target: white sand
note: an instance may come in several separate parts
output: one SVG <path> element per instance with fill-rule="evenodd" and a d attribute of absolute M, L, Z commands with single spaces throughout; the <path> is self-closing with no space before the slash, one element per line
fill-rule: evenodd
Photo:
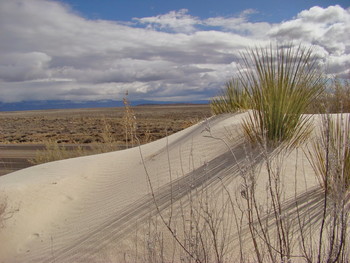
<path fill-rule="evenodd" d="M 8 211 L 13 211 L 12 217 L 4 222 L 4 226 L 0 231 L 0 262 L 14 263 L 19 262 L 104 262 L 101 258 L 100 251 L 105 251 L 109 244 L 127 235 L 129 223 L 136 218 L 141 221 L 148 211 L 150 197 L 146 174 L 140 154 L 140 149 L 137 147 L 127 150 L 54 162 L 32 167 L 0 177 L 0 193 L 7 197 Z M 232 136 L 231 146 L 238 142 L 234 131 L 240 127 L 241 119 L 245 114 L 218 116 L 168 137 L 141 147 L 141 151 L 154 188 L 161 190 L 171 180 L 177 180 L 195 170 L 205 172 L 225 175 L 228 157 L 226 145 L 222 141 L 211 138 L 207 129 L 210 125 L 213 136 L 227 140 Z M 291 173 L 284 183 L 289 196 L 295 195 L 294 181 L 297 177 L 297 192 L 305 191 L 305 180 L 309 189 L 318 184 L 314 177 L 304 178 L 305 170 L 294 173 L 296 161 L 308 163 L 300 152 L 298 158 L 294 152 L 286 161 L 285 171 Z M 310 167 L 306 164 L 298 167 L 304 167 L 310 174 Z M 241 154 L 237 153 L 237 158 L 242 158 Z M 205 169 L 200 167 L 209 167 L 210 171 Z"/>

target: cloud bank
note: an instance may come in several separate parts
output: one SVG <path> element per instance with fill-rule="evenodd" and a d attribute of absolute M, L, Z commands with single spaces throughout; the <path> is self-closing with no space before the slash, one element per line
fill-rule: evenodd
<path fill-rule="evenodd" d="M 214 17 L 206 19 L 191 16 L 189 11 L 184 9 L 153 17 L 135 18 L 128 23 L 123 22 L 99 20 L 89 20 L 80 16 L 67 6 L 59 2 L 44 0 L 2 0 L 0 4 L 0 102 L 15 102 L 25 100 L 89 100 L 112 99 L 120 100 L 127 89 L 132 99 L 173 100 L 196 100 L 207 99 L 216 94 L 226 81 L 236 73 L 239 61 L 239 53 L 249 47 L 268 45 L 271 41 L 280 43 L 291 42 L 313 45 L 324 62 L 329 74 L 336 74 L 344 78 L 350 78 L 350 8 L 346 9 L 336 5 L 325 8 L 315 6 L 298 14 L 291 20 L 275 24 L 264 22 L 249 22 L 249 16 L 256 10 L 247 10 L 234 17 Z"/>

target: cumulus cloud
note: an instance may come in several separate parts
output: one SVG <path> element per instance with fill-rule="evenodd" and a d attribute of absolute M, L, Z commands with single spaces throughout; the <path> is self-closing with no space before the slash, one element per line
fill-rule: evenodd
<path fill-rule="evenodd" d="M 298 14 L 295 19 L 274 26 L 270 31 L 268 35 L 280 41 L 298 41 L 308 44 L 312 44 L 316 46 L 318 50 L 324 50 L 323 54 L 327 61 L 327 69 L 329 73 L 336 74 L 344 78 L 350 78 L 350 73 L 349 69 L 350 63 L 349 59 L 350 51 L 350 8 L 345 9 L 337 5 L 324 8 L 315 6 Z"/>
<path fill-rule="evenodd" d="M 128 24 L 111 21 L 85 19 L 74 12 L 70 7 L 51 0 L 2 0 L 0 4 L 0 101 L 5 102 L 27 100 L 65 99 L 74 100 L 120 99 L 127 89 L 133 99 L 183 100 L 206 99 L 215 94 L 222 85 L 237 72 L 239 53 L 252 46 L 264 46 L 273 41 L 281 42 L 292 41 L 298 43 L 313 44 L 328 67 L 328 73 L 349 77 L 350 35 L 350 9 L 344 9 L 338 6 L 331 6 L 327 8 L 314 7 L 299 13 L 291 20 L 276 24 L 264 22 L 250 22 L 249 17 L 256 10 L 247 10 L 235 16 L 202 19 L 190 15 L 190 11 L 184 9 L 153 17 L 137 18 Z"/>

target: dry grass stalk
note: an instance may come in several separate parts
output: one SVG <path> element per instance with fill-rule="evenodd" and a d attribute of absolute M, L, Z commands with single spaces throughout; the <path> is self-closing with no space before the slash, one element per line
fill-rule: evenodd
<path fill-rule="evenodd" d="M 131 106 L 127 97 L 128 96 L 128 92 L 126 92 L 124 99 L 123 97 L 124 108 L 124 112 L 123 121 L 125 136 L 126 148 L 130 147 L 129 146 L 129 140 L 131 144 L 131 147 L 133 147 L 135 143 L 136 129 L 137 129 L 136 116 Z"/>
<path fill-rule="evenodd" d="M 74 150 L 68 150 L 67 146 L 64 146 L 52 141 L 48 141 L 44 143 L 45 147 L 45 151 L 37 151 L 35 158 L 31 159 L 29 159 L 29 162 L 35 165 L 39 164 L 53 161 L 60 160 L 77 157 L 79 156 L 88 155 L 85 151 L 81 146 L 77 146 Z"/>
<path fill-rule="evenodd" d="M 116 148 L 117 143 L 113 134 L 112 129 L 111 123 L 106 120 L 108 119 L 103 119 L 103 130 L 101 135 L 103 142 L 103 143 L 96 144 L 92 144 L 92 153 L 90 154 L 95 154 L 109 152 L 117 150 L 117 146 Z"/>
<path fill-rule="evenodd" d="M 307 112 L 310 113 L 322 114 L 329 113 L 350 113 L 350 81 L 338 78 L 339 77 L 335 77 L 327 84 L 327 88 L 324 93 L 312 102 Z"/>
<path fill-rule="evenodd" d="M 329 115 L 325 115 L 322 120 L 322 124 L 320 133 L 316 139 L 312 142 L 311 147 L 308 151 L 308 155 L 309 161 L 315 172 L 324 191 L 322 219 L 319 233 L 317 250 L 312 253 L 310 257 L 315 262 L 349 262 L 349 248 L 347 235 L 349 220 L 349 197 L 350 175 L 350 116 L 346 116 L 339 114 L 333 118 Z"/>
<path fill-rule="evenodd" d="M 321 128 L 318 137 L 314 139 L 308 152 L 309 161 L 318 177 L 321 187 L 328 190 L 333 194 L 342 193 L 349 190 L 350 184 L 350 116 L 345 116 L 342 114 L 338 114 L 334 119 L 329 115 L 324 115 Z"/>

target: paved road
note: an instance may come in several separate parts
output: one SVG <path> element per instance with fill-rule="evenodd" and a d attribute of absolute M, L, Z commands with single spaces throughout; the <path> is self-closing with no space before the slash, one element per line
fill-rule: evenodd
<path fill-rule="evenodd" d="M 40 144 L 27 144 L 29 145 L 21 144 L 0 144 L 0 176 L 22 169 L 26 168 L 33 165 L 28 161 L 36 156 L 37 151 L 44 149 L 44 145 Z"/>
<path fill-rule="evenodd" d="M 45 149 L 45 144 L 0 144 L 0 176 L 22 169 L 29 167 L 34 165 L 28 160 L 35 158 L 37 152 Z M 80 145 L 62 145 L 68 150 L 73 150 L 78 147 L 84 147 L 88 149 L 91 146 L 87 145 Z M 122 146 L 118 146 L 118 149 L 123 147 Z"/>

